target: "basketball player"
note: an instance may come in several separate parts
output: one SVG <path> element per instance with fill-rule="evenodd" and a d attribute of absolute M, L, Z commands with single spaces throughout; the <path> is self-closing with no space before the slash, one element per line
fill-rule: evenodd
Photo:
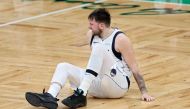
<path fill-rule="evenodd" d="M 71 87 L 75 88 L 74 94 L 61 101 L 63 104 L 71 108 L 76 108 L 88 105 L 86 97 L 88 94 L 97 98 L 119 98 L 123 97 L 128 90 L 130 85 L 130 78 L 132 73 L 138 85 L 142 95 L 142 100 L 147 101 L 151 101 L 155 99 L 152 96 L 148 95 L 144 80 L 139 71 L 133 52 L 132 46 L 130 41 L 128 37 L 122 32 L 118 29 L 110 27 L 111 20 L 110 13 L 106 9 L 102 8 L 101 9 L 97 9 L 92 12 L 88 17 L 89 23 L 89 28 L 90 30 L 86 33 L 89 38 L 90 45 L 92 49 L 88 64 L 86 68 L 87 69 L 83 69 L 68 63 L 62 63 L 58 64 L 52 79 L 48 92 L 43 91 L 43 93 L 26 92 L 25 96 L 27 101 L 32 105 L 37 107 L 42 106 L 40 107 L 45 107 L 49 109 L 56 109 L 58 106 L 57 101 L 59 100 L 56 98 L 60 91 L 63 86 L 64 86 L 67 79 L 70 81 Z"/>

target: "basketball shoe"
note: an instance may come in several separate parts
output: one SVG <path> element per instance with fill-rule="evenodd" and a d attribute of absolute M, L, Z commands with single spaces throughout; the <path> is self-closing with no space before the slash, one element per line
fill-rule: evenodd
<path fill-rule="evenodd" d="M 77 88 L 77 90 L 75 90 L 73 95 L 70 96 L 63 100 L 62 101 L 63 104 L 71 108 L 77 108 L 82 107 L 87 105 L 86 95 L 85 97 L 83 94 L 84 92 L 80 89 Z"/>
<path fill-rule="evenodd" d="M 28 102 L 32 105 L 38 107 L 44 107 L 50 109 L 57 109 L 58 106 L 57 101 L 60 99 L 55 98 L 50 94 L 44 91 L 46 90 L 44 88 L 43 93 L 39 93 L 27 92 L 25 93 L 25 97 Z"/>

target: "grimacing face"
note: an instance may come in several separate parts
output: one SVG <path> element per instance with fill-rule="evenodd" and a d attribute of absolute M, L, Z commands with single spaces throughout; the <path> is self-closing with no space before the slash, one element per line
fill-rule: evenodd
<path fill-rule="evenodd" d="M 89 19 L 89 30 L 90 28 L 95 35 L 100 35 L 102 32 L 100 28 L 99 27 L 100 23 L 96 22 L 95 19 Z"/>

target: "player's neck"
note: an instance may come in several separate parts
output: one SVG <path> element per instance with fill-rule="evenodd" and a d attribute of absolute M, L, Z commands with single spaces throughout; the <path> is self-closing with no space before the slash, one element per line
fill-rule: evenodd
<path fill-rule="evenodd" d="M 110 26 L 110 28 L 105 28 L 103 32 L 102 30 L 101 36 L 102 40 L 106 39 L 107 38 L 111 35 L 114 30 L 114 28 L 113 30 Z"/>

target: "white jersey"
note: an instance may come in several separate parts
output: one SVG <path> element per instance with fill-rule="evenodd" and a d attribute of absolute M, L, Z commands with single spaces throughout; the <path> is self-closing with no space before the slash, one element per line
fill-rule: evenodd
<path fill-rule="evenodd" d="M 99 44 L 101 44 L 107 49 L 108 53 L 109 53 L 113 56 L 115 63 L 113 67 L 113 68 L 118 70 L 124 74 L 122 75 L 125 75 L 129 77 L 130 79 L 131 75 L 131 72 L 127 64 L 124 60 L 124 59 L 121 54 L 122 53 L 117 52 L 115 49 L 115 40 L 118 35 L 119 34 L 123 34 L 123 32 L 122 32 L 118 29 L 114 29 L 114 30 L 110 36 L 103 40 L 98 36 L 97 35 L 93 35 L 91 41 L 91 46 L 93 50 L 93 47 Z"/>

